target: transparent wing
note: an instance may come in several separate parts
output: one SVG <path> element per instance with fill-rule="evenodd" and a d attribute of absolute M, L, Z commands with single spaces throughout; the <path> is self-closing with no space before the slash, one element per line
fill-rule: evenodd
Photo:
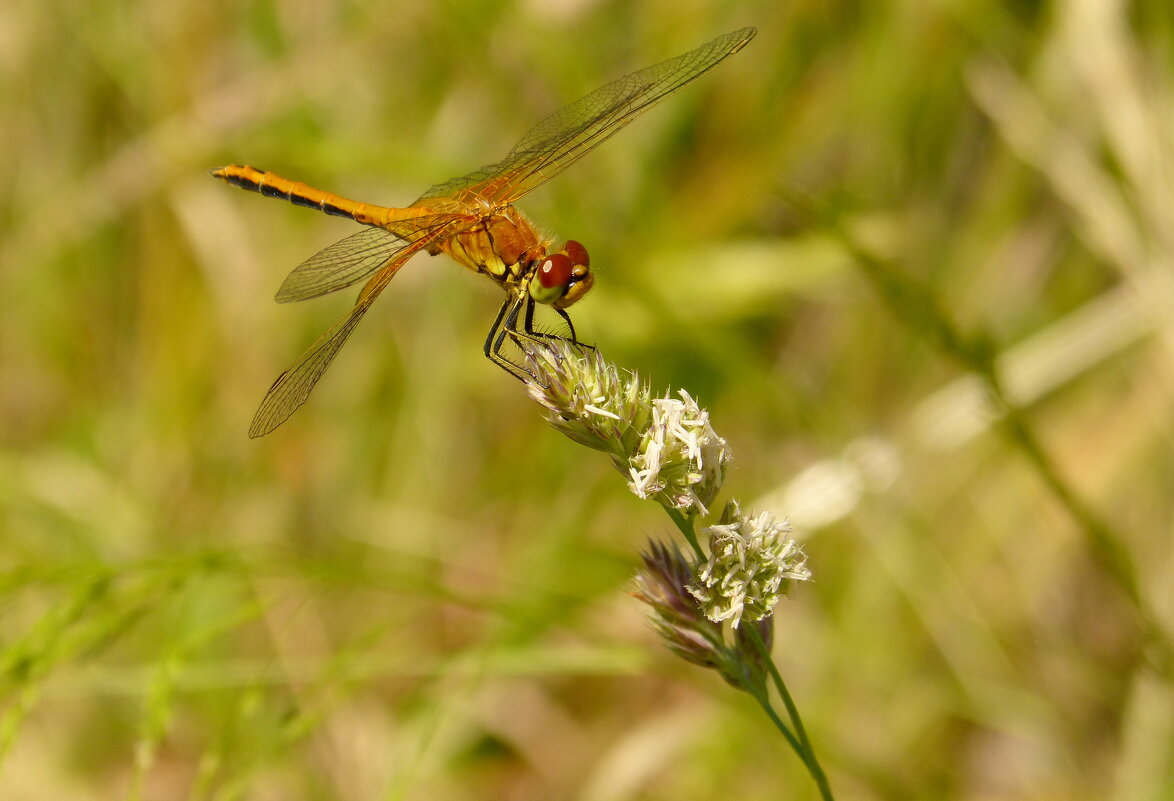
<path fill-rule="evenodd" d="M 374 301 L 402 266 L 416 253 L 438 240 L 451 235 L 459 229 L 459 222 L 454 222 L 448 227 L 441 227 L 424 237 L 400 247 L 364 287 L 351 311 L 313 344 L 294 365 L 281 374 L 271 387 L 259 407 L 250 426 L 249 437 L 257 438 L 273 431 L 305 403 L 314 387 Z"/>
<path fill-rule="evenodd" d="M 558 111 L 532 128 L 502 161 L 432 187 L 413 206 L 432 198 L 455 196 L 462 191 L 469 191 L 493 202 L 510 203 L 545 182 L 617 132 L 655 104 L 694 80 L 746 45 L 756 34 L 756 29 L 749 27 L 723 35 L 692 51 L 626 76 L 604 86 Z"/>
<path fill-rule="evenodd" d="M 406 224 L 399 224 L 398 235 L 381 228 L 368 227 L 329 246 L 298 266 L 286 278 L 274 298 L 279 302 L 299 301 L 321 296 L 342 289 L 368 277 L 394 258 L 421 236 L 426 236 L 438 228 L 451 225 L 455 220 L 453 215 L 429 215 L 411 221 L 411 228 Z"/>
<path fill-rule="evenodd" d="M 270 389 L 259 407 L 249 428 L 249 437 L 256 438 L 268 434 L 290 417 L 299 407 L 305 403 L 314 387 L 372 303 L 359 303 L 337 324 L 329 330 L 292 366 L 280 375 Z"/>

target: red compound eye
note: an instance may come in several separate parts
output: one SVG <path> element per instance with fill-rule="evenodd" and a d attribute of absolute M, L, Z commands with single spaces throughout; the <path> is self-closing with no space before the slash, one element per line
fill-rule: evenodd
<path fill-rule="evenodd" d="M 562 253 L 557 253 L 547 257 L 539 267 L 538 276 L 542 287 L 549 289 L 566 287 L 570 280 L 574 264 L 571 257 Z"/>
<path fill-rule="evenodd" d="M 586 249 L 580 242 L 573 240 L 568 240 L 564 246 L 563 251 L 572 261 L 574 265 L 590 266 L 590 258 Z"/>

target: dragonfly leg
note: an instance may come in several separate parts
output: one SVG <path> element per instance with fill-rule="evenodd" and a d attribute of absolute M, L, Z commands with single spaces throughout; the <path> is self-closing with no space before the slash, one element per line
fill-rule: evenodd
<path fill-rule="evenodd" d="M 517 319 L 523 305 L 527 300 L 532 307 L 533 301 L 525 297 L 506 298 L 499 311 L 485 341 L 484 352 L 486 357 L 510 374 L 524 382 L 533 377 L 529 372 L 501 352 L 507 336 L 516 335 Z M 528 310 L 528 316 L 532 314 L 532 310 Z"/>
<path fill-rule="evenodd" d="M 568 341 L 575 346 L 588 348 L 594 351 L 594 347 L 578 340 L 574 326 L 568 313 L 563 309 L 553 309 L 563 319 L 568 326 L 570 334 L 569 338 L 562 335 L 533 330 L 533 321 L 535 305 L 532 301 L 528 306 L 522 330 L 514 333 L 526 336 L 533 340 L 557 340 Z"/>
<path fill-rule="evenodd" d="M 568 341 L 573 345 L 579 347 L 586 347 L 594 350 L 593 346 L 587 345 L 578 340 L 573 324 L 567 312 L 562 309 L 553 309 L 567 323 L 570 333 L 570 338 L 557 334 L 534 330 L 533 321 L 536 304 L 531 300 L 528 303 L 522 329 L 520 331 L 514 330 L 510 332 L 517 336 L 524 336 L 534 341 L 547 340 L 555 340 Z"/>
<path fill-rule="evenodd" d="M 534 314 L 536 305 L 533 301 L 527 303 L 526 312 L 521 333 L 531 339 L 546 338 L 554 338 L 553 335 L 546 334 L 542 332 L 536 332 L 533 327 Z"/>
<path fill-rule="evenodd" d="M 576 346 L 583 347 L 593 351 L 596 350 L 594 346 L 578 340 L 574 326 L 569 315 L 565 309 L 555 309 L 556 313 L 565 321 L 568 326 L 571 335 L 570 340 L 571 344 Z"/>
<path fill-rule="evenodd" d="M 555 310 L 567 324 L 570 330 L 570 338 L 559 335 L 534 330 L 535 301 L 527 296 L 520 296 L 515 298 L 507 298 L 500 308 L 484 344 L 484 352 L 487 358 L 515 377 L 524 382 L 536 378 L 526 369 L 505 355 L 502 350 L 508 337 L 516 342 L 523 338 L 536 342 L 547 340 L 557 340 L 570 341 L 573 345 L 594 350 L 594 346 L 588 345 L 578 340 L 573 324 L 565 311 L 560 309 Z"/>

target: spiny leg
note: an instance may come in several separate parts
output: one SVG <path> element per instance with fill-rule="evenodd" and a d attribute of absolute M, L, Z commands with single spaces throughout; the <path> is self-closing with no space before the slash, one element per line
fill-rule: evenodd
<path fill-rule="evenodd" d="M 528 307 L 522 330 L 514 332 L 519 335 L 524 335 L 534 340 L 556 340 L 569 341 L 573 346 L 586 348 L 594 350 L 594 346 L 581 342 L 578 338 L 572 321 L 565 309 L 553 309 L 561 317 L 568 326 L 570 337 L 552 333 L 534 330 L 533 323 L 535 304 L 531 302 Z"/>
<path fill-rule="evenodd" d="M 484 354 L 493 362 L 510 374 L 524 382 L 533 377 L 528 371 L 501 353 L 506 336 L 516 334 L 516 321 L 522 305 L 525 301 L 534 302 L 520 297 L 508 297 L 502 305 L 489 332 L 484 345 Z"/>
<path fill-rule="evenodd" d="M 578 340 L 574 326 L 568 313 L 565 309 L 555 309 L 556 313 L 565 321 L 568 326 L 571 335 L 570 340 L 572 345 L 586 348 L 593 351 L 596 350 L 594 346 Z"/>
<path fill-rule="evenodd" d="M 483 351 L 485 356 L 493 361 L 495 352 L 494 343 L 494 339 L 498 332 L 508 308 L 514 299 L 508 297 L 501 306 L 489 331 L 485 341 Z"/>
<path fill-rule="evenodd" d="M 524 338 L 534 342 L 557 340 L 568 341 L 574 346 L 594 350 L 594 346 L 579 341 L 571 319 L 565 310 L 555 309 L 556 313 L 568 324 L 570 337 L 533 330 L 536 302 L 528 296 L 520 295 L 516 297 L 508 297 L 502 304 L 485 340 L 484 351 L 486 357 L 515 377 L 525 382 L 534 378 L 531 372 L 503 354 L 502 350 L 507 337 L 511 338 L 515 343 Z M 522 326 L 518 326 L 518 317 L 522 316 Z"/>
<path fill-rule="evenodd" d="M 534 318 L 536 303 L 531 299 L 527 299 L 526 308 L 526 313 L 523 319 L 523 325 L 520 330 L 513 326 L 507 325 L 506 327 L 512 337 L 516 340 L 523 337 L 535 342 L 555 340 L 562 341 L 568 341 L 567 337 L 557 334 L 534 330 Z M 569 340 L 572 345 L 581 345 L 575 337 L 574 327 L 570 322 L 570 318 L 563 309 L 554 310 L 569 324 L 571 336 Z"/>

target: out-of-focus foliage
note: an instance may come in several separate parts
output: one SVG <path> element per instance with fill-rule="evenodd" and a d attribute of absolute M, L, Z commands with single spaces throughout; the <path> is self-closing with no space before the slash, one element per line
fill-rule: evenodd
<path fill-rule="evenodd" d="M 353 293 L 285 307 L 270 299 L 286 271 L 355 225 L 214 183 L 207 168 L 245 162 L 373 203 L 407 204 L 432 184 L 498 159 L 535 121 L 598 85 L 748 23 L 760 28 L 755 42 L 520 204 L 547 231 L 588 244 L 597 287 L 574 311 L 577 329 L 616 362 L 699 397 L 736 456 L 726 488 L 794 520 L 816 579 L 779 608 L 774 648 L 835 789 L 851 799 L 1160 799 L 1174 796 L 1174 687 L 1146 649 L 1131 603 L 1092 544 L 1099 530 L 1136 565 L 1142 605 L 1168 617 L 1174 489 L 1174 14 L 1168 1 L 722 2 L 695 0 L 416 3 L 9 0 L 0 6 L 0 790 L 2 799 L 811 799 L 803 769 L 743 697 L 659 647 L 624 592 L 645 535 L 668 533 L 658 510 L 633 498 L 608 465 L 550 430 L 522 387 L 480 356 L 498 290 L 450 263 L 421 256 L 396 278 L 301 412 L 263 441 L 244 434 L 271 380 L 348 307 Z M 1042 457 L 983 410 L 983 390 L 942 342 L 943 321 L 988 347 Z M 832 217 L 885 259 L 887 279 L 862 268 L 826 227 Z"/>

